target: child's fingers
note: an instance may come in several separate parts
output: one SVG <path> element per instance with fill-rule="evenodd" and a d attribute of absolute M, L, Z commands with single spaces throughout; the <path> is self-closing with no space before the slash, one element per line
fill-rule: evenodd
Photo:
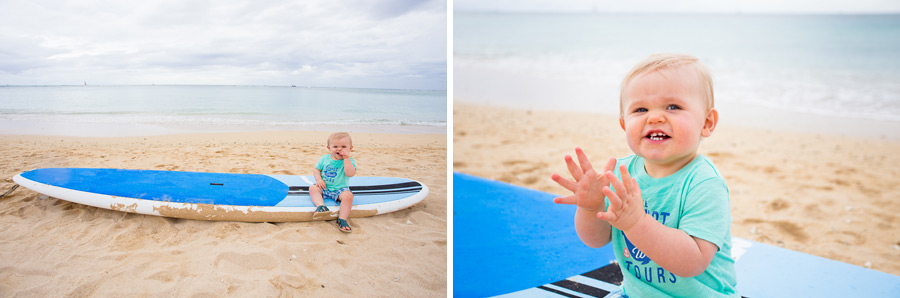
<path fill-rule="evenodd" d="M 620 209 L 622 205 L 622 201 L 620 198 L 611 188 L 607 186 L 603 188 L 603 192 L 609 200 L 609 210 L 606 212 L 615 212 L 615 211 Z"/>
<path fill-rule="evenodd" d="M 633 186 L 632 184 L 633 180 L 630 175 L 630 174 L 627 169 L 627 166 L 623 164 L 623 165 L 620 166 L 620 173 L 622 178 L 621 180 L 627 193 L 632 193 L 633 191 Z"/>
<path fill-rule="evenodd" d="M 554 203 L 559 204 L 564 204 L 573 205 L 577 204 L 577 198 L 573 195 L 570 196 L 554 198 Z"/>
<path fill-rule="evenodd" d="M 605 212 L 597 212 L 597 218 L 611 223 L 616 221 L 617 217 L 616 213 L 618 209 L 621 205 L 621 201 L 617 195 L 607 186 L 602 189 L 609 201 L 609 205 Z"/>
<path fill-rule="evenodd" d="M 604 173 L 607 172 L 614 170 L 617 161 L 616 159 L 611 157 L 612 158 L 608 159 L 607 164 L 604 166 L 603 171 Z"/>
<path fill-rule="evenodd" d="M 564 178 L 557 174 L 552 174 L 551 179 L 561 186 L 565 188 L 570 191 L 574 192 L 576 188 L 577 184 L 574 181 Z"/>
<path fill-rule="evenodd" d="M 610 181 L 610 185 L 615 189 L 615 192 L 618 196 L 623 197 L 627 195 L 628 191 L 625 187 L 621 180 L 620 180 L 611 172 L 606 172 L 605 177 Z"/>
<path fill-rule="evenodd" d="M 583 151 L 580 147 L 576 147 L 575 150 L 582 170 L 586 172 L 586 171 L 591 170 L 593 169 L 591 164 L 589 160 Z"/>
<path fill-rule="evenodd" d="M 570 155 L 566 155 L 565 157 L 565 161 L 568 169 L 570 173 L 576 181 L 580 181 L 582 176 L 583 176 L 583 170 L 580 168 L 578 166 Z"/>
<path fill-rule="evenodd" d="M 603 213 L 602 211 L 597 213 L 597 218 L 608 222 L 614 222 L 616 219 L 616 214 L 610 211 L 604 212 Z"/>
<path fill-rule="evenodd" d="M 633 188 L 632 192 L 637 198 L 641 198 L 642 199 L 641 191 L 639 186 L 634 178 L 631 178 Z"/>
<path fill-rule="evenodd" d="M 590 192 L 591 188 L 594 184 L 593 182 L 597 177 L 596 173 L 592 170 L 590 170 L 585 172 L 581 180 L 577 182 L 576 193 L 580 191 L 582 193 L 586 193 Z"/>

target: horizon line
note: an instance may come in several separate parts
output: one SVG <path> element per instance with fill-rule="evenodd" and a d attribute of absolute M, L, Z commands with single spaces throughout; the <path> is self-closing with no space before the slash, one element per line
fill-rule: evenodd
<path fill-rule="evenodd" d="M 219 87 L 273 87 L 296 88 L 336 89 L 359 89 L 382 90 L 394 90 L 417 91 L 448 91 L 445 89 L 433 89 L 411 88 L 390 88 L 368 87 L 350 87 L 322 86 L 300 85 L 277 85 L 255 84 L 98 84 L 94 85 L 90 84 L 8 84 L 2 84 L 0 87 L 105 87 L 144 86 L 148 87 L 157 86 L 196 86 Z"/>
<path fill-rule="evenodd" d="M 872 11 L 866 12 L 816 12 L 784 11 L 780 12 L 746 11 L 612 11 L 590 10 L 560 10 L 514 9 L 485 9 L 481 10 L 454 10 L 454 13 L 511 13 L 534 14 L 586 14 L 609 15 L 760 15 L 809 16 L 888 16 L 895 15 L 900 16 L 900 10 L 883 12 L 882 11 L 876 12 Z"/>

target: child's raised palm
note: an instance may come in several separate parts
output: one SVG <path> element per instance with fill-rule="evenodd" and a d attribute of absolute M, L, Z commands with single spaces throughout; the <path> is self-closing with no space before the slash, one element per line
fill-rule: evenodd
<path fill-rule="evenodd" d="M 585 209 L 595 211 L 600 211 L 604 206 L 604 200 L 605 196 L 603 192 L 604 188 L 609 186 L 609 180 L 602 174 L 615 168 L 616 158 L 610 158 L 601 173 L 597 173 L 584 153 L 579 147 L 575 149 L 580 165 L 575 163 L 571 156 L 565 156 L 567 166 L 575 181 L 563 178 L 557 174 L 552 175 L 552 179 L 560 185 L 573 192 L 573 195 L 555 198 L 554 202 L 560 204 L 573 204 Z"/>
<path fill-rule="evenodd" d="M 620 168 L 622 179 L 618 179 L 612 172 L 606 172 L 604 175 L 616 190 L 614 191 L 608 186 L 603 187 L 602 192 L 609 198 L 610 204 L 606 211 L 599 212 L 597 217 L 608 222 L 615 227 L 627 233 L 645 215 L 642 196 L 639 185 L 636 180 L 631 177 L 625 165 L 621 165 Z"/>

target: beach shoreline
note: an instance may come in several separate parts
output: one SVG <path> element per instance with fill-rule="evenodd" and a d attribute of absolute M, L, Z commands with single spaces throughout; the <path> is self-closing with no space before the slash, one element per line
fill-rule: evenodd
<path fill-rule="evenodd" d="M 68 135 L 97 137 L 159 135 L 191 133 L 246 132 L 257 131 L 328 131 L 347 130 L 357 132 L 386 133 L 446 133 L 447 96 L 445 90 L 413 90 L 334 88 L 277 88 L 221 85 L 209 86 L 186 85 L 182 86 L 90 86 L 0 87 L 0 134 L 33 135 Z"/>
<path fill-rule="evenodd" d="M 0 135 L 34 135 L 57 136 L 94 137 L 126 137 L 216 133 L 240 133 L 274 131 L 289 133 L 293 131 L 305 131 L 310 132 L 336 130 L 367 133 L 404 134 L 446 134 L 447 126 L 413 125 L 350 125 L 346 124 L 338 125 L 286 125 L 260 124 L 256 125 L 246 124 L 241 125 L 235 124 L 181 124 L 115 123 L 65 122 L 41 120 L 18 120 L 0 119 Z"/>
<path fill-rule="evenodd" d="M 539 111 L 572 112 L 594 111 L 601 115 L 617 117 L 619 112 L 619 78 L 603 80 L 589 76 L 581 77 L 560 77 L 549 74 L 487 66 L 468 61 L 454 63 L 455 83 L 459 87 L 454 90 L 454 104 L 459 103 Z M 784 107 L 766 106 L 764 102 L 749 103 L 744 99 L 738 99 L 749 95 L 736 93 L 724 84 L 737 84 L 737 82 L 722 80 L 716 88 L 725 90 L 716 94 L 715 104 L 720 116 L 721 125 L 767 130 L 830 135 L 853 136 L 891 140 L 900 140 L 900 120 L 874 119 L 859 116 L 846 117 L 837 112 L 812 111 L 802 106 L 788 106 Z M 618 71 L 609 71 L 617 74 L 626 72 L 628 68 L 624 67 Z"/>
<path fill-rule="evenodd" d="M 893 274 L 900 275 L 900 262 L 896 257 L 900 250 L 900 240 L 896 233 L 900 228 L 900 187 L 896 183 L 900 178 L 900 141 L 878 136 L 853 137 L 790 129 L 771 129 L 743 126 L 722 121 L 712 136 L 701 143 L 700 152 L 710 158 L 723 174 L 729 187 L 732 210 L 732 235 Z M 549 179 L 554 172 L 568 177 L 563 157 L 574 154 L 574 148 L 579 145 L 594 162 L 611 157 L 623 157 L 633 154 L 627 146 L 616 116 L 589 113 L 530 110 L 474 104 L 454 100 L 453 167 L 456 171 L 561 195 L 567 191 Z"/>
<path fill-rule="evenodd" d="M 426 184 L 431 191 L 424 201 L 410 208 L 379 216 L 349 219 L 354 233 L 340 233 L 332 221 L 318 222 L 260 223 L 194 221 L 119 212 L 76 204 L 43 195 L 21 187 L 0 200 L 0 287 L 4 296 L 241 296 L 364 296 L 368 295 L 442 297 L 447 293 L 447 137 L 445 133 L 430 134 L 369 133 L 351 131 L 360 176 L 389 176 L 413 179 Z M 260 174 L 310 175 L 317 157 L 327 153 L 324 142 L 331 131 L 253 131 L 109 137 L 26 135 L 0 135 L 4 153 L 0 160 L 0 189 L 5 192 L 13 186 L 12 176 L 27 170 L 50 167 L 87 167 Z"/>

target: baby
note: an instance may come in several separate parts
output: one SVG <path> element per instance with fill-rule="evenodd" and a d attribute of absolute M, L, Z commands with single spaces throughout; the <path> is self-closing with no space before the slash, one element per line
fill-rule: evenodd
<path fill-rule="evenodd" d="M 564 158 L 574 181 L 555 174 L 553 180 L 573 193 L 569 196 L 554 198 L 555 203 L 577 205 L 574 226 L 579 237 L 588 246 L 598 248 L 612 242 L 615 255 L 624 277 L 622 288 L 606 297 L 737 297 L 734 261 L 731 256 L 731 216 L 728 189 L 722 176 L 710 160 L 697 152 L 701 140 L 712 135 L 718 121 L 718 113 L 714 108 L 712 81 L 708 70 L 694 56 L 671 54 L 652 55 L 634 67 L 625 78 L 621 86 L 619 124 L 625 132 L 627 143 L 634 155 L 620 159 L 610 158 L 602 169 L 595 169 L 580 148 L 575 148 L 578 164 L 569 155 Z"/>
<path fill-rule="evenodd" d="M 310 186 L 309 193 L 312 201 L 317 207 L 313 215 L 313 219 L 320 219 L 331 211 L 324 204 L 324 199 L 330 199 L 340 203 L 339 214 L 336 222 L 340 231 L 348 233 L 353 231 L 347 221 L 351 211 L 353 200 L 353 195 L 349 188 L 349 177 L 356 175 L 356 163 L 350 156 L 352 148 L 352 141 L 349 134 L 344 132 L 339 132 L 328 136 L 327 147 L 330 153 L 322 156 L 315 165 L 315 176 L 316 184 Z"/>

